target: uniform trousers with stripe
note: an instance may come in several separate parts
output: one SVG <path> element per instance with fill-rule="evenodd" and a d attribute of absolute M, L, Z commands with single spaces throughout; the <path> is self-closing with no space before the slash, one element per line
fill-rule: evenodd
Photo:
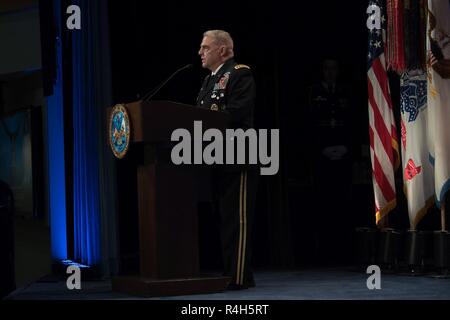
<path fill-rule="evenodd" d="M 257 170 L 228 171 L 222 168 L 215 171 L 215 193 L 216 207 L 220 215 L 220 224 L 223 260 L 224 266 L 224 275 L 232 278 L 231 283 L 238 285 L 245 285 L 253 281 L 253 275 L 251 269 L 251 256 L 252 252 L 251 248 L 252 230 L 256 200 L 258 174 Z"/>

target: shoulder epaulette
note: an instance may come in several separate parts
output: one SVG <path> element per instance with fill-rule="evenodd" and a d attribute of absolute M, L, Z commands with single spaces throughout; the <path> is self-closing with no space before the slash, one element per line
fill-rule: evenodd
<path fill-rule="evenodd" d="M 233 68 L 237 70 L 244 68 L 249 69 L 251 68 L 247 65 L 243 64 L 238 64 Z"/>

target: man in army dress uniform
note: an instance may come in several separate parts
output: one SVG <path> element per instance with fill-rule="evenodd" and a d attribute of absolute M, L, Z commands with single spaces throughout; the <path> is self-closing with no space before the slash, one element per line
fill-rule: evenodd
<path fill-rule="evenodd" d="M 311 143 L 311 160 L 314 184 L 315 201 L 318 205 L 314 217 L 316 228 L 315 240 L 316 262 L 321 263 L 344 262 L 349 260 L 349 240 L 347 235 L 351 234 L 351 230 L 347 230 L 351 224 L 349 220 L 351 207 L 349 202 L 352 182 L 352 149 L 350 120 L 351 112 L 350 96 L 347 87 L 339 81 L 339 64 L 337 60 L 332 58 L 323 59 L 322 68 L 322 80 L 310 87 L 309 94 L 309 130 L 312 134 Z"/>
<path fill-rule="evenodd" d="M 222 252 L 224 265 L 224 274 L 232 279 L 227 289 L 234 290 L 245 289 L 255 285 L 252 273 L 250 269 L 251 245 L 251 232 L 255 206 L 257 182 L 257 171 L 247 166 L 231 166 L 223 165 L 215 168 L 214 177 L 216 207 L 220 213 L 221 225 Z M 197 100 L 197 106 L 215 111 L 228 113 L 229 117 L 227 128 L 245 130 L 253 127 L 253 115 L 255 104 L 255 83 L 249 66 L 237 64 L 234 60 L 233 41 L 228 32 L 220 30 L 211 30 L 204 33 L 199 52 L 203 67 L 211 71 L 204 81 Z"/>

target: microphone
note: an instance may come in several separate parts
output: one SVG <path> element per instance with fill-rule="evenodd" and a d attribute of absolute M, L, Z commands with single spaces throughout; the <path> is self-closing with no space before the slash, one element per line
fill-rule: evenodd
<path fill-rule="evenodd" d="M 158 86 L 154 89 L 148 93 L 144 95 L 144 96 L 142 99 L 143 102 L 148 101 L 157 93 L 158 93 L 160 89 L 166 85 L 171 79 L 181 71 L 193 68 L 193 64 L 188 64 L 177 70 L 172 74 L 164 81 Z"/>

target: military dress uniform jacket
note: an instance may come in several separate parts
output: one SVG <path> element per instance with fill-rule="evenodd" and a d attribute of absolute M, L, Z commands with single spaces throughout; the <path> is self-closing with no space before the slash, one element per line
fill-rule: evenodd
<path fill-rule="evenodd" d="M 232 129 L 236 129 L 240 128 L 246 130 L 254 127 L 254 113 L 256 94 L 255 82 L 250 68 L 247 65 L 237 64 L 232 58 L 226 62 L 214 76 L 210 74 L 205 78 L 197 99 L 197 106 L 215 111 L 227 113 L 229 117 L 227 128 Z M 248 164 L 249 155 L 246 149 L 246 164 L 241 164 L 227 165 L 223 169 L 227 171 L 256 170 L 259 168 L 258 164 Z"/>
<path fill-rule="evenodd" d="M 215 76 L 208 75 L 204 81 L 197 99 L 197 106 L 216 111 L 222 111 L 230 115 L 230 121 L 227 127 L 233 129 L 241 128 L 245 130 L 253 127 L 253 116 L 255 104 L 256 89 L 251 70 L 248 66 L 238 64 L 232 59 L 225 62 Z"/>

